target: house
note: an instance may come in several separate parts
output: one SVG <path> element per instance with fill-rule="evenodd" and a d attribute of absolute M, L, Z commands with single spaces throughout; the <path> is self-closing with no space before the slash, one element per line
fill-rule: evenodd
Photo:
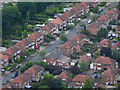
<path fill-rule="evenodd" d="M 96 36 L 97 34 L 97 33 L 102 25 L 103 24 L 102 21 L 98 20 L 95 21 L 88 25 L 87 26 L 86 30 L 88 30 L 92 36 Z"/>
<path fill-rule="evenodd" d="M 31 34 L 31 35 L 27 37 L 27 39 L 32 40 L 36 45 L 34 46 L 37 46 L 42 43 L 44 42 L 44 35 L 46 35 L 41 32 L 37 32 L 37 31 Z"/>
<path fill-rule="evenodd" d="M 58 25 L 54 23 L 48 22 L 50 23 L 48 23 L 42 28 L 41 29 L 42 32 L 45 32 L 49 34 L 57 33 L 58 31 Z"/>
<path fill-rule="evenodd" d="M 72 81 L 73 82 L 68 83 L 68 88 L 82 88 L 82 87 L 87 79 L 89 78 L 89 76 L 80 74 L 79 74 L 73 78 Z"/>
<path fill-rule="evenodd" d="M 3 69 L 3 67 L 8 65 L 8 56 L 1 54 L 0 55 L 0 62 L 2 67 Z"/>
<path fill-rule="evenodd" d="M 89 9 L 89 3 L 84 2 L 80 2 L 82 3 L 78 4 L 78 7 L 82 7 L 84 13 L 88 13 Z"/>
<path fill-rule="evenodd" d="M 33 44 L 33 41 L 29 39 L 25 38 L 23 39 L 14 45 L 14 46 L 19 48 L 21 51 L 22 52 L 27 51 L 29 49 L 33 49 L 35 44 L 34 42 Z"/>
<path fill-rule="evenodd" d="M 107 25 L 104 25 L 103 22 L 106 24 L 108 24 L 108 22 L 114 18 L 115 20 L 117 16 L 116 15 L 117 11 L 114 7 L 114 9 L 112 9 L 100 17 L 95 21 L 88 25 L 87 26 L 87 30 L 92 34 L 90 35 L 96 36 L 98 31 L 99 31 L 100 27 L 107 28 Z"/>
<path fill-rule="evenodd" d="M 60 49 L 64 55 L 70 57 L 70 54 L 71 56 L 74 52 L 74 48 L 76 44 L 75 43 L 70 41 L 66 41 L 66 42 L 59 46 L 58 45 L 58 49 Z"/>
<path fill-rule="evenodd" d="M 62 50 L 57 49 L 55 50 L 51 53 L 44 58 L 46 58 L 45 62 L 48 64 L 53 64 L 51 65 L 59 66 L 63 68 L 68 68 L 72 65 L 70 65 L 70 61 L 71 61 L 69 57 L 64 56 L 62 52 L 60 51 Z"/>
<path fill-rule="evenodd" d="M 112 44 L 111 40 L 107 39 L 102 40 L 99 44 L 100 49 L 102 47 L 104 47 L 111 48 Z"/>
<path fill-rule="evenodd" d="M 115 8 L 112 9 L 107 12 L 106 13 L 109 18 L 109 20 L 110 20 L 114 19 L 112 18 L 117 19 L 117 14 L 118 10 Z"/>
<path fill-rule="evenodd" d="M 43 71 L 44 71 L 44 67 L 34 64 L 34 65 L 25 71 L 24 73 L 32 75 L 32 81 L 39 82 L 39 81 L 41 78 Z"/>
<path fill-rule="evenodd" d="M 75 18 L 78 19 L 79 13 L 78 12 L 79 8 L 78 10 L 77 6 L 73 7 L 70 11 L 70 12 L 74 12 L 75 14 Z"/>
<path fill-rule="evenodd" d="M 75 43 L 76 43 L 81 46 L 84 45 L 84 44 L 89 42 L 89 39 L 86 37 L 87 36 L 81 33 L 77 33 L 77 34 L 70 38 L 69 41 L 71 41 Z"/>
<path fill-rule="evenodd" d="M 101 80 L 103 84 L 109 85 L 113 85 L 117 83 L 118 80 L 120 80 L 120 74 L 117 68 L 112 68 L 108 70 L 107 70 L 102 73 L 101 78 L 103 80 Z"/>
<path fill-rule="evenodd" d="M 19 56 L 20 57 L 21 50 L 18 48 L 20 47 L 12 46 L 10 47 L 5 51 L 1 53 L 5 55 L 7 55 L 9 58 L 10 60 L 12 58 L 16 60 Z"/>
<path fill-rule="evenodd" d="M 56 24 L 58 25 L 58 29 L 63 29 L 63 27 L 65 24 L 65 22 L 58 17 L 52 21 L 51 22 L 51 23 Z"/>
<path fill-rule="evenodd" d="M 120 54 L 120 41 L 119 41 L 112 46 L 112 50 L 117 49 L 119 52 Z"/>
<path fill-rule="evenodd" d="M 56 77 L 61 79 L 63 84 L 67 84 L 72 81 L 72 73 L 69 71 L 64 71 L 59 75 Z"/>
<path fill-rule="evenodd" d="M 107 70 L 107 69 L 115 67 L 115 60 L 111 58 L 102 56 L 101 56 L 97 58 L 92 62 L 94 63 L 91 63 L 90 68 L 94 70 Z"/>
<path fill-rule="evenodd" d="M 79 58 L 79 62 L 84 62 L 88 63 L 88 66 L 92 61 L 92 57 L 87 54 Z"/>
<path fill-rule="evenodd" d="M 22 73 L 22 74 L 18 76 L 9 82 L 12 84 L 13 84 L 19 88 L 24 88 L 26 86 L 31 84 L 32 79 L 32 75 L 24 73 Z"/>
<path fill-rule="evenodd" d="M 118 28 L 117 27 L 115 31 L 116 37 L 120 37 L 120 27 L 119 27 Z"/>
<path fill-rule="evenodd" d="M 103 22 L 103 24 L 107 25 L 109 21 L 109 17 L 108 19 L 107 14 L 104 14 L 97 19 Z"/>

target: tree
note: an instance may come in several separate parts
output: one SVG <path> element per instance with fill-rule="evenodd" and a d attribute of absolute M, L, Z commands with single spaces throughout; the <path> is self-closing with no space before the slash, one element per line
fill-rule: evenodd
<path fill-rule="evenodd" d="M 99 9 L 99 6 L 98 5 L 91 9 L 92 12 L 97 13 L 98 13 Z"/>
<path fill-rule="evenodd" d="M 50 88 L 46 85 L 42 85 L 37 88 L 48 88 Z M 49 90 L 50 89 L 48 89 L 48 90 Z"/>
<path fill-rule="evenodd" d="M 61 79 L 57 78 L 58 79 L 55 79 L 49 82 L 48 85 L 49 87 L 54 88 L 63 88 L 64 86 L 62 83 Z"/>
<path fill-rule="evenodd" d="M 111 57 L 112 52 L 111 49 L 112 48 L 102 47 L 100 51 L 100 53 L 103 57 L 105 55 L 107 57 Z"/>
<path fill-rule="evenodd" d="M 92 83 L 89 77 L 85 82 L 83 88 L 83 89 L 87 89 L 85 88 L 92 90 Z"/>
<path fill-rule="evenodd" d="M 68 40 L 68 39 L 65 34 L 61 34 L 60 37 L 61 40 L 65 42 Z"/>
<path fill-rule="evenodd" d="M 18 56 L 17 63 L 21 63 L 21 58 L 19 57 Z"/>
<path fill-rule="evenodd" d="M 47 85 L 50 81 L 54 80 L 54 76 L 51 74 L 45 74 L 44 73 L 43 78 L 41 82 L 42 85 Z"/>
<path fill-rule="evenodd" d="M 27 30 L 24 30 L 22 33 L 22 34 L 24 38 L 28 36 L 28 34 Z"/>
<path fill-rule="evenodd" d="M 99 29 L 98 33 L 96 37 L 96 39 L 99 43 L 101 40 L 101 39 L 106 37 L 108 33 L 108 30 L 104 28 L 100 28 L 100 31 Z"/>
<path fill-rule="evenodd" d="M 16 27 L 17 25 L 21 25 L 23 28 L 24 22 L 24 20 L 21 13 L 16 5 L 15 6 L 11 5 L 9 5 L 2 8 L 2 20 L 3 18 L 2 23 L 2 27 L 4 28 L 2 28 L 4 32 L 3 33 L 3 38 L 10 38 L 10 35 L 16 35 Z"/>
<path fill-rule="evenodd" d="M 80 74 L 81 72 L 80 73 L 80 68 L 75 65 L 76 66 L 72 66 L 68 69 L 72 72 L 70 73 L 76 74 Z"/>
<path fill-rule="evenodd" d="M 112 52 L 112 58 L 116 60 L 118 60 L 119 64 L 120 62 L 120 55 L 118 50 L 116 49 L 115 48 Z"/>
<path fill-rule="evenodd" d="M 79 63 L 80 71 L 81 73 L 87 70 L 88 70 L 88 63 L 84 61 L 83 61 Z"/>
<path fill-rule="evenodd" d="M 43 60 L 44 56 L 45 58 L 46 53 L 43 49 L 42 51 L 39 52 L 41 53 L 39 53 Z"/>

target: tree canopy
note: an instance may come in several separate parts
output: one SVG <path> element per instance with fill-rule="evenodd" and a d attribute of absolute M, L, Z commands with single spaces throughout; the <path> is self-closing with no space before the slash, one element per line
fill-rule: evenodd
<path fill-rule="evenodd" d="M 88 89 L 92 90 L 92 83 L 89 77 L 85 82 L 83 88 L 84 89 Z"/>

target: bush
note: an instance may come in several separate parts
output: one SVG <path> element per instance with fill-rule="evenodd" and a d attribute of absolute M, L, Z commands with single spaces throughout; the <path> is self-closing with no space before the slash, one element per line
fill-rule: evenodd
<path fill-rule="evenodd" d="M 112 9 L 112 7 L 108 7 L 108 11 Z"/>
<path fill-rule="evenodd" d="M 19 57 L 18 56 L 17 63 L 21 63 L 21 58 Z"/>
<path fill-rule="evenodd" d="M 61 34 L 60 37 L 61 40 L 65 42 L 67 41 L 67 38 L 65 34 Z"/>
<path fill-rule="evenodd" d="M 46 37 L 45 42 L 49 43 L 51 40 L 50 38 L 47 38 Z"/>

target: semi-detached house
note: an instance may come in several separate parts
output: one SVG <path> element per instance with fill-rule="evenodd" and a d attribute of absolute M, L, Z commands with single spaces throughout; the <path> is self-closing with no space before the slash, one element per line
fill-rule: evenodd
<path fill-rule="evenodd" d="M 120 81 L 120 74 L 118 69 L 116 68 L 111 68 L 111 69 L 104 71 L 101 76 L 102 82 L 102 84 L 109 85 L 114 85 Z"/>
<path fill-rule="evenodd" d="M 44 39 L 44 35 L 46 35 L 41 32 L 37 32 L 37 31 L 33 33 L 29 36 L 25 38 L 29 39 L 27 40 L 32 40 L 32 41 L 35 45 L 33 47 L 34 50 L 35 46 L 37 46 L 41 44 L 42 42 L 43 44 Z"/>
<path fill-rule="evenodd" d="M 116 61 L 114 59 L 107 57 L 101 56 L 99 57 L 92 62 L 90 66 L 91 69 L 96 70 L 105 70 L 115 67 L 115 65 Z"/>
<path fill-rule="evenodd" d="M 55 66 L 59 66 L 63 68 L 68 68 L 72 65 L 70 63 L 71 61 L 69 57 L 64 56 L 62 52 L 60 52 L 62 51 L 57 49 L 55 50 L 44 58 L 47 59 L 44 61 L 48 64 L 50 64 Z"/>
<path fill-rule="evenodd" d="M 12 46 L 10 47 L 5 51 L 1 53 L 5 55 L 6 55 L 10 58 L 8 59 L 14 58 L 12 59 L 16 59 L 20 56 L 21 50 L 21 48 L 20 50 L 18 46 L 16 47 L 17 46 Z"/>
<path fill-rule="evenodd" d="M 88 25 L 87 24 L 87 29 L 90 33 L 91 35 L 96 36 L 101 27 L 106 28 L 107 28 L 108 24 L 109 21 L 117 18 L 117 9 L 114 8 L 112 9 L 100 17 L 95 21 Z"/>
<path fill-rule="evenodd" d="M 1 54 L 0 55 L 0 62 L 2 67 L 9 65 L 8 64 L 8 56 Z"/>

